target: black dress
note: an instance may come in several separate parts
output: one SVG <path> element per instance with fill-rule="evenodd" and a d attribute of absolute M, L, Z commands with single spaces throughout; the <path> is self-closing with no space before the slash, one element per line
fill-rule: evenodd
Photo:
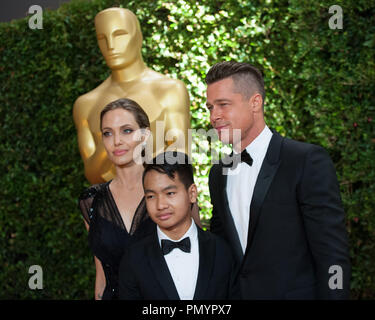
<path fill-rule="evenodd" d="M 112 194 L 109 188 L 110 180 L 108 182 L 91 186 L 82 193 L 79 198 L 79 207 L 81 210 L 84 218 L 89 225 L 89 231 L 88 236 L 89 246 L 95 256 L 101 261 L 105 275 L 106 281 L 106 286 L 102 298 L 104 300 L 118 298 L 118 272 L 120 261 L 126 248 L 131 244 L 151 233 L 154 229 L 155 225 L 148 215 L 146 209 L 145 198 L 142 199 L 134 215 L 130 230 L 128 232 L 125 226 Z"/>

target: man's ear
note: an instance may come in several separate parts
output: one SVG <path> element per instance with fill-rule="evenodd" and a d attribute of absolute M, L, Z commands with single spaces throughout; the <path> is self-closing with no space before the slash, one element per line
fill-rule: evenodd
<path fill-rule="evenodd" d="M 253 111 L 256 112 L 263 112 L 263 99 L 261 94 L 259 93 L 255 93 L 250 99 L 250 103 Z"/>
<path fill-rule="evenodd" d="M 189 199 L 191 203 L 195 203 L 197 200 L 197 188 L 195 184 L 192 184 L 188 189 Z"/>

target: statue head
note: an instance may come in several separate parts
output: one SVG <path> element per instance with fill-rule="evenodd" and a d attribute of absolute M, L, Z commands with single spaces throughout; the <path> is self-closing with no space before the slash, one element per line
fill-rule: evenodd
<path fill-rule="evenodd" d="M 113 70 L 125 68 L 138 60 L 142 60 L 141 52 L 142 40 L 142 35 L 139 22 L 137 18 L 130 10 L 122 8 L 110 8 L 99 12 L 95 18 L 95 25 L 98 43 L 100 49 L 109 68 Z"/>

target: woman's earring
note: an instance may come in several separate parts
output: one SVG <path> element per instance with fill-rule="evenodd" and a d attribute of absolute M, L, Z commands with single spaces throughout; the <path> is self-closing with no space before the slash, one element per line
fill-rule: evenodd
<path fill-rule="evenodd" d="M 143 159 L 145 156 L 145 154 L 146 142 L 143 142 L 142 144 L 142 148 L 141 155 Z"/>

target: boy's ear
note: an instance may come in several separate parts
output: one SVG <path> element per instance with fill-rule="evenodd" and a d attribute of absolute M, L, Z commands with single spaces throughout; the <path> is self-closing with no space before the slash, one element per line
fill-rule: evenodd
<path fill-rule="evenodd" d="M 195 203 L 197 200 L 197 188 L 195 184 L 193 184 L 189 187 L 188 191 L 189 197 L 191 203 Z"/>

